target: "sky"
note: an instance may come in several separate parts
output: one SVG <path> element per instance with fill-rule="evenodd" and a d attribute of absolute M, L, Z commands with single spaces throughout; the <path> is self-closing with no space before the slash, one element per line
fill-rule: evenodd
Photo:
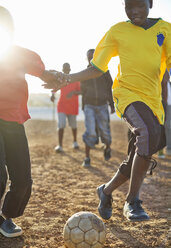
<path fill-rule="evenodd" d="M 39 54 L 45 65 L 46 69 L 53 69 L 61 71 L 63 63 L 68 62 L 71 66 L 71 72 L 76 72 L 86 68 L 87 64 L 86 55 L 87 50 L 91 48 L 95 48 L 100 40 L 112 25 L 118 22 L 128 20 L 124 10 L 123 0 L 0 0 L 0 5 L 8 8 L 12 15 L 14 20 L 15 30 L 15 43 L 32 50 Z M 154 7 L 150 12 L 149 17 L 160 17 L 165 20 L 171 22 L 171 0 L 154 0 Z M 34 76 L 26 76 L 30 93 L 50 93 L 50 91 L 45 89 L 41 86 L 42 81 Z M 113 78 L 113 80 L 117 73 L 118 58 L 113 58 L 109 65 L 109 69 Z"/>

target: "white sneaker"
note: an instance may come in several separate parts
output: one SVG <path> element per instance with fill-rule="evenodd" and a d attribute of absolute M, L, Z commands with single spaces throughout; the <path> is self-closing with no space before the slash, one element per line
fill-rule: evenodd
<path fill-rule="evenodd" d="M 75 149 L 79 149 L 79 146 L 77 142 L 73 142 L 72 148 Z"/>
<path fill-rule="evenodd" d="M 62 146 L 59 145 L 55 147 L 55 151 L 58 153 L 64 152 L 63 151 L 63 150 Z"/>

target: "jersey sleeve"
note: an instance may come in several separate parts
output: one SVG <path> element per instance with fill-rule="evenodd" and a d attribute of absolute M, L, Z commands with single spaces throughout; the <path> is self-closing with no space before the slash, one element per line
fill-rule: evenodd
<path fill-rule="evenodd" d="M 108 70 L 108 65 L 112 57 L 114 57 L 118 55 L 117 43 L 115 37 L 114 39 L 115 32 L 113 28 L 111 28 L 104 36 L 99 43 L 96 48 L 95 51 L 91 64 L 99 70 L 103 72 L 107 72 Z"/>

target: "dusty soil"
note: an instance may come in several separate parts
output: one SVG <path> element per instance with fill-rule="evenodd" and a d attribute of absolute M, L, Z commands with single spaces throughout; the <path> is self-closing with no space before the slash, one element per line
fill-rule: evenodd
<path fill-rule="evenodd" d="M 92 168 L 86 169 L 81 166 L 84 156 L 84 144 L 82 141 L 82 134 L 84 131 L 84 122 L 78 122 L 78 141 L 80 145 L 80 150 L 72 150 L 72 136 L 69 127 L 65 128 L 64 145 L 64 154 L 56 154 L 54 148 L 57 143 L 57 138 L 56 123 L 52 121 L 40 121 L 30 120 L 25 125 L 29 143 L 32 166 L 33 186 L 33 192 L 23 217 L 16 219 L 16 223 L 22 226 L 24 233 L 22 237 L 8 239 L 0 235 L 0 248 L 64 248 L 62 231 L 65 223 L 68 218 L 75 213 L 81 211 L 90 211 L 98 215 L 97 207 L 98 203 L 98 199 L 96 193 L 96 187 L 105 182 L 107 182 L 116 171 L 120 162 L 125 159 L 127 144 L 127 128 L 123 122 L 119 121 L 115 121 L 111 122 L 112 136 L 113 140 L 112 145 L 112 158 L 107 162 L 104 161 L 102 144 L 97 145 L 95 149 L 91 151 Z M 130 223 L 123 217 L 122 212 L 125 196 L 127 192 L 128 184 L 126 184 L 113 193 L 114 202 L 113 205 L 113 215 L 111 219 L 105 222 L 107 229 L 107 239 L 104 248 L 121 248 L 126 247 L 141 248 L 154 247 L 161 248 L 170 246 L 171 236 L 169 233 L 169 226 L 171 219 L 169 221 L 169 211 L 171 211 L 171 193 L 171 157 L 167 157 L 163 160 L 158 160 L 158 166 L 155 170 L 152 176 L 148 175 L 143 185 L 141 197 L 143 199 L 144 207 L 150 216 L 150 221 L 141 223 Z"/>

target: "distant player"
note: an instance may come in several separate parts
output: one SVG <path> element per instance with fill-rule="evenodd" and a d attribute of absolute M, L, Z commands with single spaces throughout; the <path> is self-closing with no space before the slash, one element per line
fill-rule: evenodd
<path fill-rule="evenodd" d="M 91 165 L 90 152 L 91 148 L 95 148 L 94 147 L 97 142 L 97 140 L 100 136 L 102 142 L 104 145 L 104 157 L 107 162 L 111 157 L 111 144 L 112 140 L 110 128 L 110 119 L 108 107 L 110 104 L 111 114 L 115 112 L 113 99 L 112 92 L 112 87 L 113 81 L 109 71 L 108 71 L 101 76 L 101 77 L 94 79 L 81 82 L 81 90 L 83 107 L 85 118 L 85 125 L 86 129 L 83 135 L 83 140 L 85 144 L 85 154 L 86 156 L 84 160 L 82 165 L 85 167 L 89 167 Z M 95 49 L 89 49 L 87 52 L 88 67 L 91 66 L 90 60 L 91 62 Z"/>
<path fill-rule="evenodd" d="M 0 205 L 3 209 L 0 209 L 0 233 L 7 237 L 14 237 L 22 235 L 22 229 L 11 220 L 22 215 L 30 197 L 32 184 L 30 160 L 28 145 L 23 123 L 30 118 L 27 107 L 28 93 L 28 87 L 25 78 L 25 74 L 29 74 L 40 78 L 45 81 L 49 79 L 53 80 L 53 74 L 45 70 L 45 67 L 39 56 L 34 52 L 24 48 L 17 46 L 13 44 L 13 37 L 14 29 L 12 17 L 8 10 L 3 7 L 0 7 L 0 27 L 8 32 L 10 41 L 11 43 L 6 53 L 0 59 L 0 137 Z M 11 183 L 9 189 L 4 198 L 4 202 L 1 201 L 5 191 L 7 180 L 7 171 Z M 1 42 L 4 37 L 1 35 Z"/>
<path fill-rule="evenodd" d="M 116 111 L 119 116 L 124 119 L 130 129 L 136 136 L 135 144 L 134 155 L 132 161 L 132 170 L 127 175 L 127 168 L 123 162 L 119 169 L 112 179 L 107 183 L 102 185 L 97 189 L 100 200 L 98 210 L 103 219 L 109 219 L 112 214 L 112 192 L 125 182 L 130 178 L 129 188 L 124 207 L 123 215 L 130 221 L 140 221 L 150 219 L 141 206 L 142 201 L 136 198 L 138 192 L 148 169 L 152 155 L 165 145 L 163 138 L 164 111 L 161 99 L 161 80 L 166 68 L 165 62 L 169 71 L 171 67 L 171 24 L 159 18 L 155 19 L 151 18 L 147 18 L 153 3 L 153 0 L 125 0 L 125 11 L 130 21 L 124 21 L 112 26 L 99 43 L 95 51 L 94 57 L 92 61 L 92 66 L 78 73 L 67 75 L 61 73 L 57 73 L 57 81 L 46 84 L 44 84 L 45 88 L 59 88 L 62 81 L 64 84 L 76 81 L 81 81 L 100 76 L 108 70 L 108 64 L 112 57 L 117 56 L 120 58 L 121 72 L 117 82 L 115 83 L 113 91 Z"/>
<path fill-rule="evenodd" d="M 80 82 L 76 82 L 72 84 L 61 88 L 61 91 L 60 96 L 57 104 L 58 122 L 58 139 L 59 143 L 60 144 L 55 147 L 55 151 L 58 153 L 63 152 L 63 144 L 64 130 L 66 126 L 66 120 L 68 120 L 69 126 L 70 126 L 72 131 L 73 141 L 72 147 L 75 149 L 79 149 L 79 146 L 77 142 L 77 116 L 79 111 L 78 94 L 75 93 L 80 91 Z M 69 74 L 71 70 L 70 64 L 68 63 L 64 63 L 63 66 L 63 72 L 67 74 Z M 54 101 L 55 97 L 55 93 L 53 92 L 51 97 L 51 101 Z"/>

